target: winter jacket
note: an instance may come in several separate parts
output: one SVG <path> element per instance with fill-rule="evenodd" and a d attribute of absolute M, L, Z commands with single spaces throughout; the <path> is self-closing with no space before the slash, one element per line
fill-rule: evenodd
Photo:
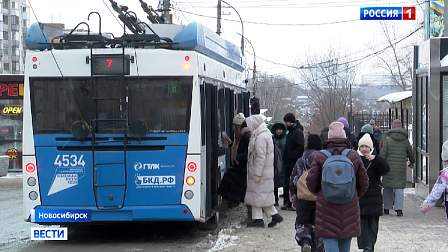
<path fill-rule="evenodd" d="M 274 142 L 278 147 L 280 149 L 281 153 L 283 153 L 285 148 L 287 135 L 287 131 L 286 126 L 285 126 L 283 121 L 276 121 L 271 129 L 271 134 L 272 132 Z M 283 129 L 283 133 L 279 136 L 275 133 L 276 128 L 281 127 L 281 125 Z"/>
<path fill-rule="evenodd" d="M 223 198 L 236 203 L 243 202 L 245 197 L 247 181 L 247 156 L 249 141 L 251 135 L 251 131 L 244 133 L 240 140 L 237 150 L 237 154 L 236 158 L 240 164 L 234 164 L 233 168 L 226 171 L 219 186 L 218 191 L 218 195 L 221 195 Z"/>
<path fill-rule="evenodd" d="M 274 169 L 273 165 L 274 159 L 274 147 L 271 134 L 264 123 L 263 117 L 259 115 L 253 115 L 245 119 L 249 129 L 253 130 L 249 144 L 248 153 L 247 185 L 246 193 L 244 202 L 248 205 L 259 207 L 265 207 L 273 205 L 275 201 L 274 196 Z M 256 184 L 254 180 L 255 176 L 260 177 L 260 181 Z"/>
<path fill-rule="evenodd" d="M 290 202 L 296 202 L 297 210 L 296 224 L 314 224 L 314 219 L 310 219 L 310 217 L 314 216 L 313 214 L 316 208 L 316 201 L 310 201 L 299 199 L 297 197 L 297 182 L 301 175 L 308 169 L 310 169 L 312 163 L 314 159 L 314 156 L 317 151 L 315 150 L 305 150 L 302 157 L 298 159 L 294 167 L 290 178 L 289 191 Z"/>
<path fill-rule="evenodd" d="M 381 150 L 381 157 L 383 157 L 390 166 L 390 171 L 387 175 L 383 176 L 383 187 L 396 188 L 405 188 L 407 179 L 406 173 L 407 165 L 406 163 L 408 156 L 411 163 L 415 163 L 415 159 L 413 151 L 408 139 L 408 133 L 406 129 L 402 128 L 393 128 L 388 131 Z"/>
<path fill-rule="evenodd" d="M 303 128 L 297 120 L 296 123 L 288 128 L 288 133 L 282 159 L 284 167 L 293 168 L 297 160 L 303 155 L 304 149 L 304 144 L 305 144 L 303 132 L 300 128 Z"/>
<path fill-rule="evenodd" d="M 345 127 L 344 126 L 345 133 L 346 131 L 347 140 L 349 141 L 350 145 L 349 149 L 357 150 L 358 148 L 358 140 L 357 140 L 355 135 L 350 132 L 350 129 L 349 129 Z"/>
<path fill-rule="evenodd" d="M 380 144 L 381 146 L 382 134 L 382 133 L 379 127 L 374 127 L 374 129 L 373 133 L 374 137 Z"/>
<path fill-rule="evenodd" d="M 353 198 L 349 203 L 343 204 L 333 204 L 325 201 L 323 194 L 321 185 L 322 167 L 327 157 L 321 152 L 316 153 L 307 178 L 307 185 L 310 191 L 317 194 L 315 224 L 316 228 L 315 233 L 317 237 L 326 238 L 339 238 L 344 239 L 352 237 L 357 237 L 361 234 L 360 227 L 360 218 L 359 199 L 366 191 L 368 187 L 368 177 L 361 159 L 356 151 L 350 151 L 346 156 L 353 162 L 356 179 L 356 191 Z M 350 148 L 350 144 L 347 139 L 337 138 L 333 138 L 327 140 L 324 144 L 324 148 L 332 153 L 334 149 L 338 149 L 342 153 L 343 149 Z"/>
<path fill-rule="evenodd" d="M 441 196 L 443 196 L 445 201 L 444 203 L 445 211 L 447 218 L 447 223 L 448 221 L 448 187 L 448 164 L 446 163 L 445 163 L 442 171 L 441 171 L 439 176 L 435 183 L 431 192 L 423 202 L 421 206 L 421 210 L 425 213 L 427 212 L 437 203 Z"/>
<path fill-rule="evenodd" d="M 373 155 L 379 155 L 380 153 L 381 148 L 378 140 L 376 140 L 373 134 L 366 132 L 361 132 L 356 139 L 357 139 L 358 143 L 361 138 L 362 138 L 364 134 L 369 134 L 371 138 L 373 143 L 374 151 L 372 154 Z M 359 146 L 358 147 L 359 149 Z"/>
<path fill-rule="evenodd" d="M 361 156 L 364 166 L 367 170 L 367 172 L 369 179 L 369 186 L 366 192 L 359 200 L 361 215 L 372 216 L 381 216 L 383 213 L 383 201 L 381 189 L 381 176 L 383 176 L 389 172 L 390 168 L 386 161 L 378 155 L 375 155 L 375 158 L 371 161 L 367 160 L 364 156 Z"/>

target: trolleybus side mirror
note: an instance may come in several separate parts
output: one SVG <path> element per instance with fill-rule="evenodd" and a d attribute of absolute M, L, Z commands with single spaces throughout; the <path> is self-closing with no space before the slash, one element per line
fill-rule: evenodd
<path fill-rule="evenodd" d="M 146 135 L 148 130 L 148 128 L 145 122 L 141 120 L 136 120 L 138 121 L 134 121 L 131 123 L 129 128 L 131 136 L 139 139 Z"/>
<path fill-rule="evenodd" d="M 84 121 L 80 120 L 73 123 L 71 127 L 71 133 L 76 139 L 81 140 L 88 136 L 90 132 L 90 128 L 88 124 Z"/>

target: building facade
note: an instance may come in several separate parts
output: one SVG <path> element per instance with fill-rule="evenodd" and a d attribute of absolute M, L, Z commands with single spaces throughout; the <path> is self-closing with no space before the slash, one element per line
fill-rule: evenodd
<path fill-rule="evenodd" d="M 25 0 L 0 0 L 2 8 L 1 9 L 2 16 L 1 18 L 2 22 L 0 35 L 1 39 L 0 44 L 1 51 L 0 66 L 0 73 L 5 74 L 24 74 L 25 48 L 25 43 L 26 35 L 30 22 L 30 9 Z"/>

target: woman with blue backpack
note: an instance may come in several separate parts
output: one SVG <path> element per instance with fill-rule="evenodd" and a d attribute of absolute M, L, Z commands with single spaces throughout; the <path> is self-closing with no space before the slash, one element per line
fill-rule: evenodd
<path fill-rule="evenodd" d="M 367 190 L 369 184 L 367 173 L 359 154 L 355 151 L 350 149 L 351 146 L 346 137 L 343 124 L 339 122 L 334 122 L 329 125 L 328 139 L 324 144 L 324 150 L 316 153 L 306 180 L 308 188 L 311 192 L 317 194 L 316 205 L 315 230 L 315 236 L 323 238 L 325 252 L 349 252 L 352 238 L 360 236 L 361 232 L 360 225 L 360 218 L 359 197 L 362 197 Z"/>

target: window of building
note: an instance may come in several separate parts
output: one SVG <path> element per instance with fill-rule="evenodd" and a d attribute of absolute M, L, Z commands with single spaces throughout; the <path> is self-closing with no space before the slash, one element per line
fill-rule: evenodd
<path fill-rule="evenodd" d="M 11 24 L 14 25 L 18 25 L 19 23 L 19 17 L 14 15 L 12 15 L 11 18 Z"/>
<path fill-rule="evenodd" d="M 22 7 L 22 12 L 26 12 L 26 7 Z"/>
<path fill-rule="evenodd" d="M 25 27 L 27 27 L 27 20 L 22 20 L 22 25 Z"/>
<path fill-rule="evenodd" d="M 9 9 L 9 0 L 3 0 L 3 8 L 8 9 Z"/>
<path fill-rule="evenodd" d="M 6 46 L 4 46 L 3 50 L 3 54 L 6 55 L 8 55 L 8 47 Z"/>
<path fill-rule="evenodd" d="M 8 31 L 3 31 L 3 40 L 9 40 L 9 38 L 8 35 L 9 37 Z"/>
<path fill-rule="evenodd" d="M 9 71 L 9 62 L 5 62 L 4 65 L 4 70 Z"/>
<path fill-rule="evenodd" d="M 11 32 L 11 39 L 14 40 L 16 39 L 16 32 Z"/>
<path fill-rule="evenodd" d="M 16 2 L 12 1 L 12 6 L 11 4 L 12 9 L 15 9 L 16 7 Z"/>
<path fill-rule="evenodd" d="M 9 24 L 8 19 L 9 21 L 9 17 L 7 15 L 3 15 L 3 23 L 5 24 Z"/>

